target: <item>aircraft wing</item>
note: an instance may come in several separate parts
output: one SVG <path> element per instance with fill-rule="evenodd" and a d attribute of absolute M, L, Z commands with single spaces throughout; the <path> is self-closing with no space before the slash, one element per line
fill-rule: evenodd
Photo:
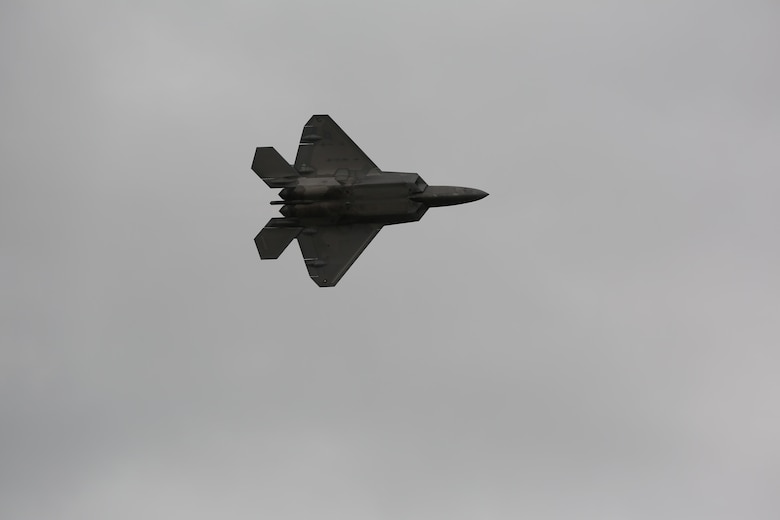
<path fill-rule="evenodd" d="M 297 237 L 310 277 L 321 287 L 331 287 L 336 285 L 341 278 L 380 230 L 382 226 L 378 224 L 350 224 L 346 225 L 324 226 L 304 229 Z"/>
<path fill-rule="evenodd" d="M 314 115 L 305 125 L 302 134 L 295 163 L 295 169 L 302 174 L 312 174 L 318 176 L 331 176 L 344 174 L 345 178 L 352 176 L 361 176 L 373 170 L 380 170 L 337 124 L 327 115 Z"/>

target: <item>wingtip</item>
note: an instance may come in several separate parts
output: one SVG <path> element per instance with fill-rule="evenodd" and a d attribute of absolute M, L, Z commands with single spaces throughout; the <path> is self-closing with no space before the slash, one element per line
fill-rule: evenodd
<path fill-rule="evenodd" d="M 316 123 L 316 122 L 320 122 L 323 120 L 332 120 L 332 118 L 327 114 L 314 114 L 316 115 L 312 115 L 307 124 Z"/>
<path fill-rule="evenodd" d="M 334 281 L 322 278 L 311 277 L 312 281 L 314 281 L 317 286 L 322 287 L 335 287 L 339 280 L 338 279 Z"/>

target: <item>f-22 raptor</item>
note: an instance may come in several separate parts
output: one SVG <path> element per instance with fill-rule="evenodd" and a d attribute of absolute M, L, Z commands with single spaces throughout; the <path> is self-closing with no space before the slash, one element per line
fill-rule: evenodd
<path fill-rule="evenodd" d="M 304 126 L 295 162 L 292 166 L 272 147 L 257 147 L 251 169 L 271 188 L 282 188 L 279 194 L 281 200 L 271 201 L 271 205 L 281 205 L 280 212 L 284 217 L 272 218 L 254 239 L 261 259 L 277 259 L 293 239 L 297 239 L 310 276 L 319 287 L 334 287 L 384 225 L 419 221 L 430 207 L 455 205 L 482 199 L 488 194 L 478 189 L 446 186 L 429 186 L 417 173 L 387 172 L 379 169 L 328 115 L 314 115 Z"/>

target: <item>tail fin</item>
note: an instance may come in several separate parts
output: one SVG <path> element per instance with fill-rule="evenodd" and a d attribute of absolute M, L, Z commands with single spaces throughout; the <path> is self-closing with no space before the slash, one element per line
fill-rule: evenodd
<path fill-rule="evenodd" d="M 257 147 L 251 169 L 271 188 L 279 188 L 291 185 L 296 181 L 299 175 L 297 171 L 272 147 Z"/>
<path fill-rule="evenodd" d="M 277 259 L 295 237 L 299 235 L 302 229 L 301 227 L 278 227 L 277 221 L 282 221 L 287 219 L 272 218 L 255 238 L 256 246 L 260 255 L 261 259 Z"/>

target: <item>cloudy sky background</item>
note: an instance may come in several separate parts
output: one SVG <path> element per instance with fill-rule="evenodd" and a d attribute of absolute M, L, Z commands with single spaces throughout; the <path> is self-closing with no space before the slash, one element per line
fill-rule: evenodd
<path fill-rule="evenodd" d="M 7 519 L 473 519 L 780 518 L 780 178 L 780 6 L 771 0 L 360 2 L 328 2 L 135 2 L 125 7 L 105 2 L 3 2 L 0 12 L 0 517 Z M 420 223 L 385 228 L 335 289 L 320 289 L 309 279 L 295 243 L 278 261 L 260 263 L 252 239 L 275 209 L 267 204 L 275 195 L 249 169 L 255 146 L 274 146 L 292 162 L 303 123 L 314 113 L 329 113 L 381 168 L 419 172 L 429 183 L 473 186 L 492 194 L 479 203 L 430 211 Z"/>

